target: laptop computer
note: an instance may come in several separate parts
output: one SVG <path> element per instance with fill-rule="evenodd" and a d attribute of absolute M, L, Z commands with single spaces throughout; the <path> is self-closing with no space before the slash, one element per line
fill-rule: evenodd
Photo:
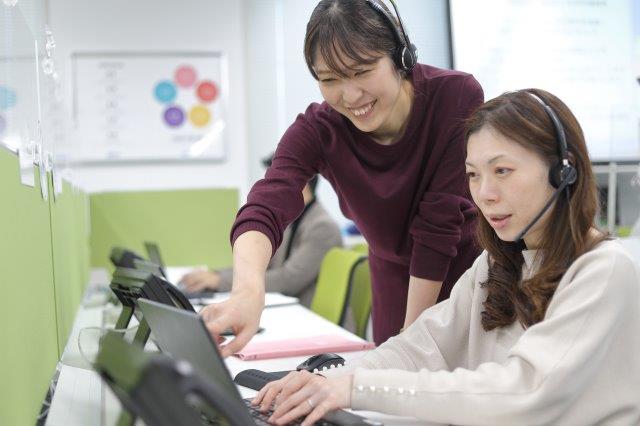
<path fill-rule="evenodd" d="M 259 422 L 265 422 L 271 413 L 262 413 L 249 404 L 251 399 L 242 399 L 233 381 L 230 373 L 210 335 L 202 319 L 196 313 L 181 310 L 145 299 L 138 299 L 137 303 L 148 323 L 156 342 L 162 351 L 176 358 L 184 359 L 192 364 L 197 370 L 219 386 L 228 390 L 229 394 L 233 399 L 244 402 L 250 415 Z M 328 425 L 381 425 L 380 422 L 370 420 L 343 410 L 337 410 L 327 414 L 319 424 Z"/>

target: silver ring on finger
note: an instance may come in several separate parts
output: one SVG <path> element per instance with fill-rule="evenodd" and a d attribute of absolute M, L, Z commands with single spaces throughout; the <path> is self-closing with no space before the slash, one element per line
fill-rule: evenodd
<path fill-rule="evenodd" d="M 313 409 L 314 408 L 314 404 L 312 400 L 311 399 L 310 397 L 309 399 L 308 397 L 307 402 L 311 409 Z"/>

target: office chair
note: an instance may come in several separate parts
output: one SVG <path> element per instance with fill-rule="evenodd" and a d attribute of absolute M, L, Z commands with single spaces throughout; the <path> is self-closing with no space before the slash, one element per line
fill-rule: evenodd
<path fill-rule="evenodd" d="M 365 242 L 361 243 L 359 243 L 355 244 L 350 247 L 351 250 L 354 251 L 366 254 L 368 254 L 368 250 L 369 248 L 367 243 Z"/>
<path fill-rule="evenodd" d="M 349 305 L 355 325 L 355 334 L 366 340 L 366 331 L 370 316 L 372 303 L 371 280 L 369 265 L 368 260 L 366 259 L 355 266 L 352 276 L 351 288 L 349 301 Z"/>
<path fill-rule="evenodd" d="M 352 278 L 356 267 L 359 263 L 363 263 L 367 258 L 364 254 L 354 251 L 342 248 L 332 248 L 326 254 L 321 264 L 314 295 L 311 304 L 311 310 L 328 320 L 339 325 L 343 323 L 347 305 L 350 295 Z"/>
<path fill-rule="evenodd" d="M 366 330 L 370 317 L 372 300 L 371 297 L 371 281 L 368 260 L 357 265 L 353 275 L 353 281 L 351 285 L 351 293 L 349 301 L 349 306 L 355 325 L 355 334 L 362 338 L 366 339 Z M 364 242 L 352 245 L 349 249 L 368 255 L 368 244 Z"/>

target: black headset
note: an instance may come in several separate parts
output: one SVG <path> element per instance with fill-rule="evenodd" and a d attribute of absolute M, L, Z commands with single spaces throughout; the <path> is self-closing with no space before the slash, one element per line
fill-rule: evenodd
<path fill-rule="evenodd" d="M 577 171 L 575 167 L 570 164 L 568 154 L 568 148 L 566 140 L 566 135 L 562 124 L 558 117 L 552 108 L 545 103 L 540 97 L 535 94 L 530 92 L 526 92 L 542 106 L 551 120 L 555 130 L 556 138 L 558 142 L 560 156 L 560 160 L 551 167 L 549 173 L 549 181 L 552 186 L 557 189 L 561 186 L 566 187 L 568 196 L 568 186 L 574 184 L 577 178 Z"/>
<path fill-rule="evenodd" d="M 411 43 L 405 30 L 397 7 L 393 0 L 390 1 L 396 13 L 398 26 L 396 25 L 394 17 L 389 12 L 378 0 L 366 0 L 367 4 L 380 14 L 391 29 L 397 44 L 397 47 L 393 59 L 398 69 L 407 72 L 411 70 L 417 63 L 417 48 Z"/>
<path fill-rule="evenodd" d="M 541 105 L 551 119 L 555 132 L 558 143 L 560 157 L 559 161 L 552 165 L 549 171 L 549 182 L 556 190 L 541 210 L 534 218 L 518 235 L 514 241 L 520 241 L 524 236 L 551 206 L 564 190 L 566 197 L 568 203 L 570 199 L 570 191 L 569 186 L 576 182 L 577 176 L 577 169 L 569 163 L 568 148 L 564 129 L 560 120 L 552 108 L 548 105 L 537 95 L 528 91 L 524 91 Z"/>

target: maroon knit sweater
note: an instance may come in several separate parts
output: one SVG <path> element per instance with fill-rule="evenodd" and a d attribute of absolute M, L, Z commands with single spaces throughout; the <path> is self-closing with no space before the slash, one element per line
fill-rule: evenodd
<path fill-rule="evenodd" d="M 483 100 L 483 92 L 478 82 L 469 74 L 418 64 L 410 74 L 414 89 L 414 101 L 406 129 L 402 137 L 392 145 L 380 145 L 324 102 L 311 104 L 304 114 L 300 114 L 281 139 L 272 164 L 264 178 L 256 183 L 251 190 L 246 204 L 240 209 L 231 232 L 232 244 L 239 235 L 250 230 L 260 231 L 270 239 L 274 253 L 281 242 L 284 230 L 303 210 L 302 187 L 315 173 L 319 173 L 329 181 L 337 194 L 343 215 L 353 220 L 366 239 L 373 254 L 379 258 L 408 266 L 411 275 L 437 281 L 454 281 L 472 264 L 452 266 L 461 248 L 472 245 L 476 209 L 470 199 L 464 164 L 466 150 L 461 123 Z M 457 276 L 448 276 L 451 269 Z"/>

